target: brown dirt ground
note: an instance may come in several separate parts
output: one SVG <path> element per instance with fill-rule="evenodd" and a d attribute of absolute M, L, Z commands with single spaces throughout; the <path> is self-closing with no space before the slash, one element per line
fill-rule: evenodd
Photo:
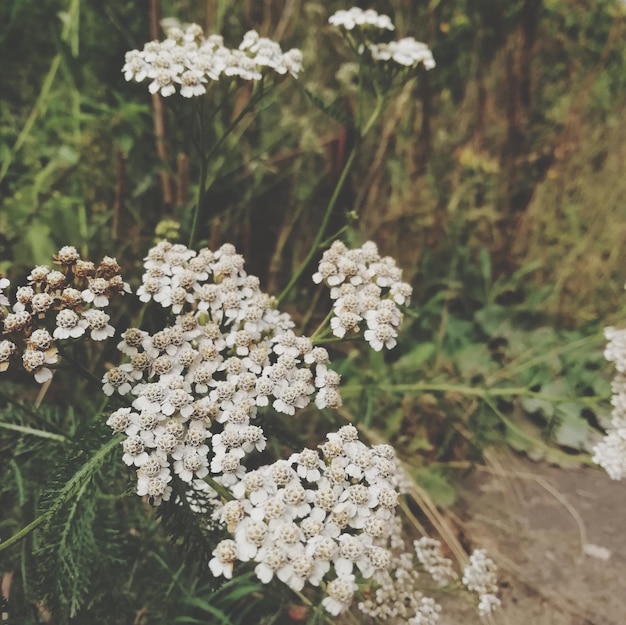
<path fill-rule="evenodd" d="M 602 470 L 590 468 L 561 468 L 533 462 L 525 458 L 509 455 L 498 459 L 491 469 L 478 470 L 461 484 L 461 501 L 451 513 L 452 522 L 470 548 L 485 547 L 499 566 L 502 609 L 491 618 L 482 620 L 475 613 L 460 606 L 458 601 L 444 608 L 440 621 L 441 625 L 470 625 L 486 623 L 500 625 L 626 625 L 626 482 L 611 481 Z"/>

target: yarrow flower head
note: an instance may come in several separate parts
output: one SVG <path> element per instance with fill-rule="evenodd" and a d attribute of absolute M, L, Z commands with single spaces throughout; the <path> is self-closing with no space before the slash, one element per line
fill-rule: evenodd
<path fill-rule="evenodd" d="M 364 10 L 358 7 L 354 7 L 348 10 L 339 10 L 328 19 L 329 23 L 334 26 L 343 28 L 346 30 L 351 31 L 357 28 L 375 28 L 393 31 L 395 28 L 389 16 L 383 14 L 379 14 L 372 9 Z"/>
<path fill-rule="evenodd" d="M 235 487 L 246 476 L 245 457 L 250 453 L 263 451 L 267 443 L 259 418 L 268 408 L 290 416 L 307 406 L 312 399 L 329 407 L 342 405 L 337 389 L 340 377 L 328 367 L 329 358 L 325 348 L 314 347 L 310 339 L 295 335 L 290 316 L 277 311 L 271 298 L 260 290 L 259 279 L 244 272 L 244 260 L 229 243 L 214 251 L 204 248 L 197 252 L 182 245 L 163 241 L 148 251 L 142 285 L 136 290 L 141 301 L 153 301 L 175 313 L 175 323 L 151 335 L 137 328 L 127 329 L 118 347 L 129 361 L 108 371 L 103 378 L 103 390 L 108 396 L 114 393 L 131 396 L 132 411 L 124 416 L 124 428 L 116 418 L 109 421 L 113 431 L 125 433 L 127 441 L 141 439 L 143 446 L 141 453 L 126 455 L 127 461 L 137 467 L 138 492 L 148 493 L 147 480 L 156 477 L 145 473 L 144 465 L 156 458 L 164 461 L 160 477 L 171 477 L 172 473 L 190 485 L 207 476 L 226 487 Z M 309 480 L 319 477 L 319 459 L 305 453 L 300 462 L 300 472 Z"/>
<path fill-rule="evenodd" d="M 337 241 L 324 253 L 317 272 L 313 276 L 313 282 L 318 283 L 323 282 L 331 288 L 330 296 L 333 301 L 333 316 L 330 321 L 333 334 L 340 338 L 359 333 L 363 324 L 368 325 L 363 335 L 372 348 L 378 351 L 384 348 L 391 349 L 396 345 L 397 330 L 402 318 L 398 305 L 408 304 L 413 290 L 410 285 L 401 281 L 402 273 L 391 257 L 380 257 L 376 245 L 372 242 L 367 242 L 361 248 L 349 249 L 341 242 Z"/>
<path fill-rule="evenodd" d="M 370 44 L 369 48 L 373 59 L 377 61 L 392 61 L 400 66 L 411 67 L 421 64 L 427 70 L 433 69 L 436 65 L 432 53 L 426 44 L 418 41 L 411 37 L 407 37 L 396 41 L 392 41 L 388 43 Z"/>
<path fill-rule="evenodd" d="M 436 65 L 431 51 L 425 43 L 417 41 L 412 37 L 406 37 L 399 40 L 381 43 L 377 39 L 378 31 L 393 31 L 395 28 L 389 16 L 378 13 L 371 9 L 364 10 L 355 6 L 348 10 L 339 10 L 329 18 L 329 24 L 344 30 L 348 39 L 352 41 L 352 46 L 360 55 L 369 54 L 372 60 L 379 62 L 392 62 L 399 69 L 414 67 L 421 64 L 426 70 L 432 69 Z"/>
<path fill-rule="evenodd" d="M 317 586 L 326 579 L 326 596 L 321 603 L 329 613 L 336 615 L 350 608 L 357 588 L 356 577 L 375 581 L 392 567 L 390 520 L 395 515 L 400 471 L 388 446 L 378 445 L 370 448 L 360 441 L 355 426 L 348 425 L 329 435 L 319 451 L 306 449 L 290 457 L 245 473 L 231 488 L 236 499 L 216 509 L 214 517 L 225 524 L 237 547 L 235 561 L 256 563 L 255 574 L 265 584 L 275 576 L 295 591 L 300 591 L 306 583 Z M 229 575 L 232 569 L 224 567 L 217 550 L 210 570 L 217 575 Z M 351 467 L 357 466 L 364 468 L 358 475 Z"/>
<path fill-rule="evenodd" d="M 470 555 L 470 564 L 464 569 L 462 581 L 465 586 L 471 591 L 477 594 L 479 599 L 478 610 L 481 615 L 485 615 L 491 612 L 502 604 L 496 594 L 498 590 L 497 581 L 497 568 L 494 562 L 487 555 L 485 549 L 477 549 Z"/>
<path fill-rule="evenodd" d="M 108 324 L 110 317 L 104 310 L 113 299 L 130 292 L 130 288 L 120 275 L 120 267 L 114 258 L 106 257 L 97 265 L 82 259 L 74 246 L 63 246 L 54 257 L 54 262 L 60 266 L 60 270 L 41 265 L 33 268 L 28 277 L 28 284 L 16 287 L 13 304 L 3 292 L 9 285 L 8 281 L 0 276 L 0 306 L 10 307 L 11 313 L 0 308 L 0 372 L 6 371 L 12 361 L 21 361 L 23 367 L 40 383 L 50 380 L 53 374 L 49 366 L 58 363 L 58 352 L 55 341 L 80 338 L 88 332 L 92 340 L 104 340 L 114 333 L 114 328 Z"/>
<path fill-rule="evenodd" d="M 613 395 L 611 401 L 613 407 L 611 423 L 605 437 L 594 447 L 592 460 L 597 464 L 603 467 L 611 479 L 618 480 L 626 478 L 626 330 L 612 327 L 606 327 L 604 333 L 608 341 L 604 354 L 607 361 L 614 363 L 617 374 L 612 383 Z"/>
<path fill-rule="evenodd" d="M 292 49 L 283 53 L 279 44 L 267 38 L 260 37 L 256 31 L 248 31 L 237 49 L 230 49 L 225 47 L 221 36 L 213 35 L 205 38 L 201 27 L 196 24 L 187 25 L 183 30 L 177 23 L 165 22 L 166 40 L 148 42 L 142 50 L 127 51 L 122 71 L 127 81 L 134 80 L 139 83 L 150 79 L 149 92 L 167 97 L 177 92 L 187 99 L 206 94 L 208 83 L 219 79 L 237 77 L 247 80 L 260 80 L 269 69 L 279 75 L 290 74 L 296 78 L 302 67 L 302 55 L 300 50 Z"/>

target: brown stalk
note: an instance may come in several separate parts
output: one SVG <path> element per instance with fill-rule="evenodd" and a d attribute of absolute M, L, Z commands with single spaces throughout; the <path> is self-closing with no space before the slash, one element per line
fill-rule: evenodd
<path fill-rule="evenodd" d="M 187 154 L 183 153 L 179 153 L 177 159 L 177 190 L 176 207 L 184 207 L 188 201 L 189 181 L 189 160 Z"/>
<path fill-rule="evenodd" d="M 127 155 L 120 149 L 117 154 L 116 171 L 116 183 L 115 198 L 113 210 L 112 231 L 112 239 L 117 240 L 119 236 L 121 221 L 124 208 L 124 201 L 126 186 L 126 169 Z"/>
<path fill-rule="evenodd" d="M 173 204 L 174 198 L 171 179 L 167 169 L 166 127 L 165 120 L 165 113 L 161 96 L 158 94 L 152 94 L 153 121 L 157 155 L 162 164 L 162 167 L 159 173 L 160 177 L 164 203 L 169 206 Z M 160 30 L 160 11 L 159 0 L 150 0 L 150 30 L 151 38 L 155 40 L 159 38 Z"/>

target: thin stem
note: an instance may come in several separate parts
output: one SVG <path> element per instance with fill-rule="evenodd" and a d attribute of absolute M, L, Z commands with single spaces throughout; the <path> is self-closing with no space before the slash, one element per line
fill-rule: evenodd
<path fill-rule="evenodd" d="M 197 200 L 194 213 L 188 247 L 192 249 L 195 242 L 198 223 L 201 210 L 207 190 L 208 168 L 211 159 L 239 123 L 264 96 L 267 93 L 262 89 L 253 94 L 248 102 L 237 116 L 229 125 L 221 136 L 206 154 L 201 154 L 201 168 Z"/>
<path fill-rule="evenodd" d="M 73 494 L 79 493 L 86 485 L 85 475 L 89 476 L 112 450 L 119 445 L 120 440 L 120 436 L 114 436 L 95 453 L 74 475 L 67 483 L 59 494 L 51 508 L 37 518 L 5 541 L 0 543 L 0 553 L 26 536 L 42 524 L 50 520 L 59 509 L 58 503 L 67 501 Z"/>
<path fill-rule="evenodd" d="M 200 177 L 197 196 L 196 204 L 194 212 L 192 226 L 189 239 L 188 247 L 192 250 L 194 245 L 201 207 L 205 193 L 205 189 L 208 170 L 208 159 L 201 155 L 201 162 Z"/>
<path fill-rule="evenodd" d="M 310 338 L 312 343 L 315 344 L 319 339 L 323 339 L 323 336 L 329 327 L 329 322 L 334 313 L 334 309 L 331 309 L 328 313 L 324 319 L 319 325 Z"/>
<path fill-rule="evenodd" d="M 212 477 L 208 475 L 203 478 L 205 482 L 219 494 L 224 500 L 229 501 L 235 499 L 235 498 L 229 490 L 221 484 L 212 478 Z"/>
<path fill-rule="evenodd" d="M 305 258 L 292 276 L 289 282 L 278 297 L 278 305 L 282 303 L 306 269 L 316 253 L 320 244 L 323 239 L 331 215 L 334 209 L 356 156 L 357 149 L 355 145 L 352 149 L 348 158 L 329 202 L 315 238 Z"/>
<path fill-rule="evenodd" d="M 25 426 L 21 426 L 16 424 L 6 423 L 0 422 L 0 428 L 16 431 L 24 434 L 31 435 L 54 440 L 61 442 L 66 442 L 67 440 L 64 436 L 43 430 L 41 430 Z"/>
<path fill-rule="evenodd" d="M 279 306 L 291 291 L 302 275 L 317 252 L 322 241 L 332 213 L 337 203 L 338 199 L 347 179 L 348 174 L 354 162 L 358 148 L 362 140 L 371 129 L 383 110 L 384 101 L 383 97 L 378 95 L 375 108 L 370 117 L 362 129 L 359 135 L 359 139 L 352 148 L 326 209 L 315 238 L 305 258 L 292 276 L 289 282 L 277 298 Z"/>
<path fill-rule="evenodd" d="M 102 383 L 102 381 L 80 363 L 63 348 L 59 344 L 57 347 L 59 352 L 64 360 L 71 364 L 77 371 L 81 373 L 84 378 L 100 386 Z"/>
<path fill-rule="evenodd" d="M 576 401 L 588 405 L 595 405 L 604 399 L 599 397 L 578 397 L 550 395 L 533 391 L 525 387 L 496 388 L 492 389 L 449 384 L 434 384 L 418 382 L 414 384 L 379 384 L 375 388 L 382 391 L 398 393 L 431 391 L 436 392 L 454 392 L 470 396 L 479 397 L 483 399 L 490 397 L 503 397 L 526 396 L 555 402 Z M 349 385 L 344 390 L 361 392 L 365 387 L 361 385 Z"/>
<path fill-rule="evenodd" d="M 292 589 L 293 593 L 298 596 L 298 597 L 304 604 L 310 608 L 314 608 L 319 611 L 320 607 L 318 604 L 315 604 L 309 599 L 300 591 L 294 590 Z M 334 625 L 335 621 L 334 621 L 328 616 L 324 616 L 324 621 L 330 625 Z"/>
<path fill-rule="evenodd" d="M 24 527 L 15 534 L 4 541 L 0 545 L 0 552 L 8 548 L 26 536 L 47 520 L 52 515 L 52 511 L 48 511 Z"/>
<path fill-rule="evenodd" d="M 49 422 L 44 419 L 36 412 L 30 408 L 22 404 L 10 396 L 0 392 L 0 398 L 7 402 L 11 404 L 28 416 L 37 422 L 41 424 L 56 430 L 60 433 L 62 429 L 55 425 Z"/>

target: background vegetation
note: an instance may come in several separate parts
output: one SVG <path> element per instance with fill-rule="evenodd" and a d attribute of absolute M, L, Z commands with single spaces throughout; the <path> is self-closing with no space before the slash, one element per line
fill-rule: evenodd
<path fill-rule="evenodd" d="M 373 238 L 383 253 L 393 255 L 416 289 L 402 342 L 391 359 L 353 349 L 337 356 L 346 385 L 346 414 L 367 430 L 395 443 L 420 483 L 442 504 L 454 498 L 448 479 L 450 462 L 477 459 L 483 445 L 503 442 L 554 461 L 583 461 L 605 416 L 601 399 L 610 394 L 603 373 L 601 328 L 624 317 L 626 152 L 626 7 L 620 0 L 456 0 L 356 2 L 393 16 L 398 32 L 429 43 L 438 64 L 436 70 L 404 84 L 361 151 L 332 218 L 331 228 L 356 243 Z M 305 53 L 301 84 L 286 81 L 260 113 L 250 116 L 209 165 L 208 217 L 201 225 L 201 242 L 212 247 L 231 240 L 270 293 L 278 294 L 308 250 L 353 140 L 350 121 L 356 103 L 350 84 L 336 74 L 348 58 L 338 36 L 327 25 L 328 16 L 345 2 L 290 0 L 103 2 L 96 0 L 7 0 L 0 5 L 0 270 L 18 285 L 34 264 L 46 264 L 62 245 L 73 244 L 87 257 L 116 256 L 132 285 L 137 286 L 142 259 L 157 233 L 185 240 L 196 195 L 197 166 L 189 146 L 189 108 L 179 101 L 151 99 L 145 86 L 125 82 L 120 70 L 125 52 L 159 36 L 158 15 L 200 22 L 233 46 L 250 27 Z M 245 609 L 269 609 L 276 596 L 260 591 L 253 577 L 246 586 L 216 588 L 185 563 L 190 540 L 171 544 L 165 535 L 197 536 L 198 528 L 156 520 L 129 491 L 116 454 L 103 460 L 94 482 L 75 473 L 110 437 L 99 416 L 97 386 L 61 378 L 40 402 L 20 385 L 28 376 L 6 375 L 0 385 L 1 435 L 0 535 L 5 540 L 49 510 L 39 530 L 1 555 L 0 572 L 14 574 L 11 599 L 15 622 L 50 622 L 49 610 L 75 622 L 141 623 L 148 605 L 151 623 L 244 622 L 249 613 L 232 609 L 240 596 L 252 597 Z M 312 328 L 323 304 L 305 275 L 287 308 Z M 234 96 L 235 106 L 214 120 L 216 133 L 238 114 L 249 96 L 244 85 Z M 104 351 L 89 359 L 98 378 L 112 354 Z M 96 576 L 77 576 L 95 553 L 101 559 Z M 117 312 L 120 327 L 139 313 L 132 307 Z M 63 515 L 56 515 L 54 505 L 75 501 Z M 24 428 L 33 428 L 50 436 L 29 436 Z M 64 544 L 46 542 L 60 531 Z"/>

